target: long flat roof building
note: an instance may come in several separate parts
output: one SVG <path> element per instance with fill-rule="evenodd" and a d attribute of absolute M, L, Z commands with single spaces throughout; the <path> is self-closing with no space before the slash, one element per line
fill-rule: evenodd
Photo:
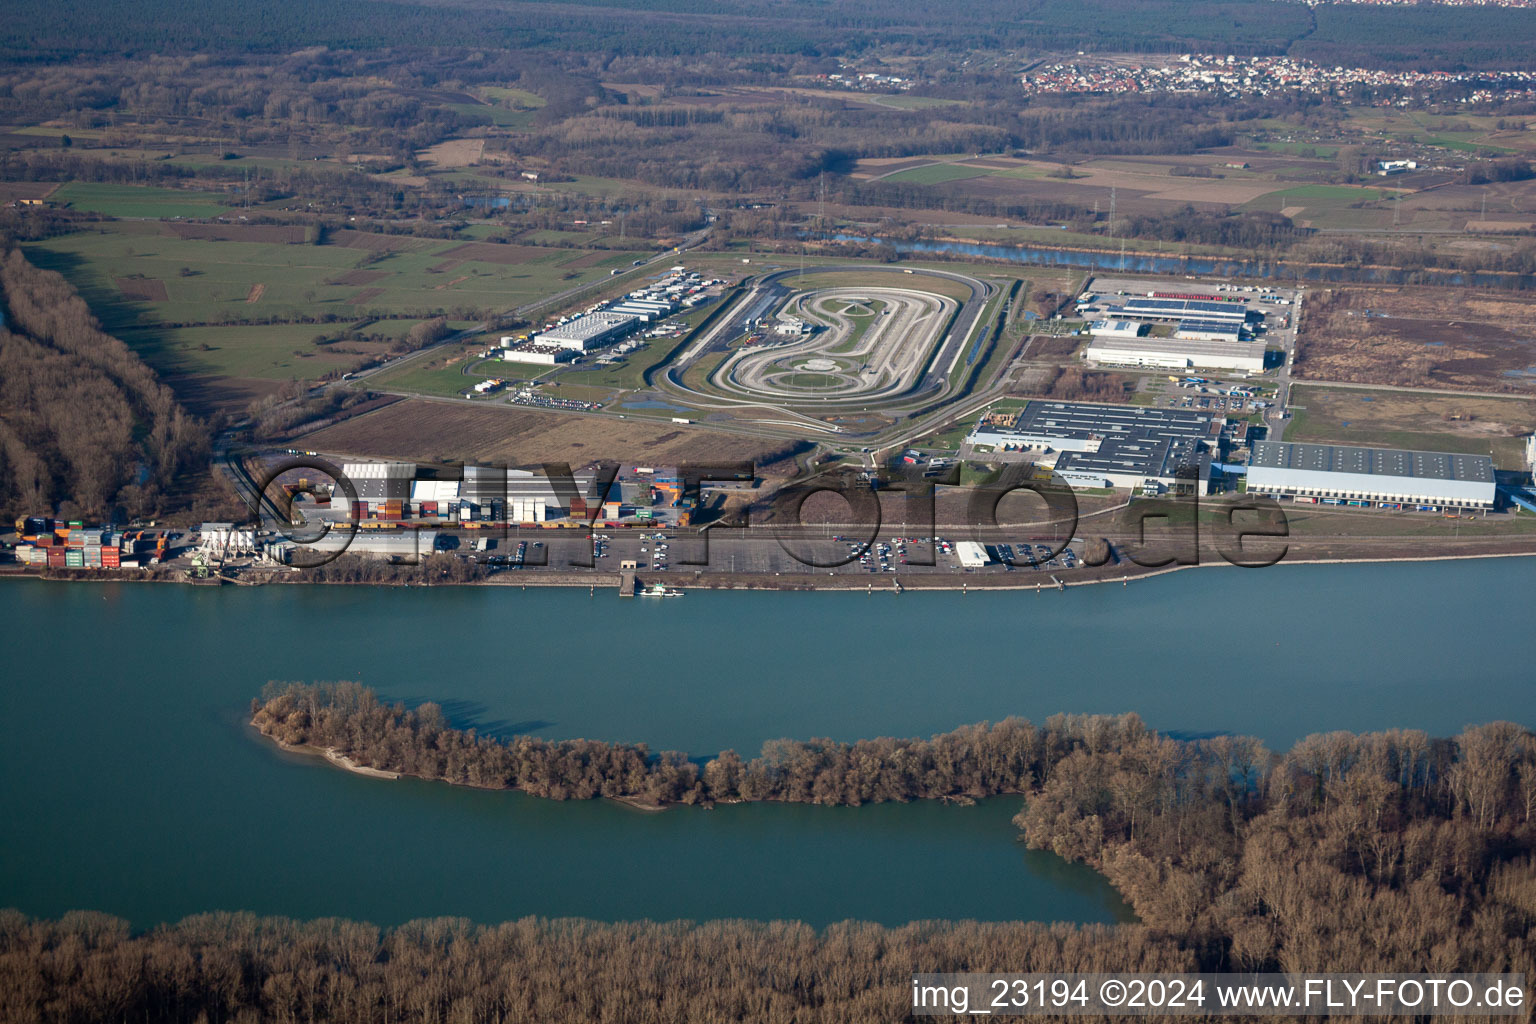
<path fill-rule="evenodd" d="M 1104 336 L 1096 333 L 1084 353 L 1085 360 L 1099 365 L 1180 369 L 1204 368 L 1233 370 L 1248 373 L 1260 373 L 1264 370 L 1265 348 L 1263 342 L 1238 340 L 1236 325 L 1232 325 L 1230 333 L 1195 330 L 1190 331 L 1191 336 L 1169 338 Z"/>
<path fill-rule="evenodd" d="M 1128 297 L 1120 307 L 1111 309 L 1111 313 L 1122 313 L 1129 317 L 1175 321 L 1196 320 L 1244 323 L 1248 318 L 1248 311 L 1245 304 L 1229 302 L 1147 297 Z"/>
<path fill-rule="evenodd" d="M 598 346 L 627 332 L 639 323 L 636 317 L 624 313 L 596 312 L 579 317 L 567 323 L 535 334 L 532 340 L 537 344 L 557 346 L 578 351 Z"/>
<path fill-rule="evenodd" d="M 1481 455 L 1285 442 L 1260 441 L 1254 444 L 1248 471 L 1248 491 L 1303 500 L 1355 501 L 1378 504 L 1486 509 L 1495 505 L 1496 485 L 1491 457 Z"/>
<path fill-rule="evenodd" d="M 1219 448 L 1222 420 L 1215 415 L 1194 410 L 1063 402 L 1030 401 L 1011 425 L 982 424 L 966 439 L 968 443 L 1039 450 L 1041 464 L 1053 462 L 1057 475 L 1074 486 L 1129 488 L 1151 486 L 1154 490 L 1193 488 L 1203 491 L 1208 487 L 1210 450 Z"/>

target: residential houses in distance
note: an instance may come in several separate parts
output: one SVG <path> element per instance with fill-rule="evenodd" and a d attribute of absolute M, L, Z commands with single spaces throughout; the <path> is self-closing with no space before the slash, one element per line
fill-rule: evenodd
<path fill-rule="evenodd" d="M 1363 68 L 1325 67 L 1307 60 L 1281 56 L 1247 56 L 1188 54 L 1163 63 L 1149 60 L 1133 63 L 1088 58 L 1037 67 L 1020 78 L 1025 95 L 1087 93 L 1208 93 L 1228 96 L 1267 95 L 1286 91 L 1347 96 L 1360 87 L 1405 93 L 1398 102 L 1406 104 L 1416 93 L 1421 99 L 1450 87 L 1461 87 L 1464 91 L 1455 98 L 1471 103 L 1518 98 L 1524 93 L 1536 97 L 1536 72 L 1515 70 L 1494 72 L 1397 71 Z"/>

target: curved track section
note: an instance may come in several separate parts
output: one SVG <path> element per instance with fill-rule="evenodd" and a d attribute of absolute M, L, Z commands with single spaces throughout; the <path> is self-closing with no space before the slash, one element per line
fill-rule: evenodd
<path fill-rule="evenodd" d="M 785 312 L 818 327 L 813 334 L 737 350 L 710 377 L 711 387 L 723 394 L 791 404 L 883 401 L 911 392 L 918 384 L 947 324 L 960 305 L 955 300 L 928 292 L 907 289 L 862 287 L 825 289 L 795 295 Z"/>
<path fill-rule="evenodd" d="M 803 271 L 818 277 L 841 273 L 891 275 L 890 284 L 822 288 L 797 294 L 793 289 L 801 270 L 782 270 L 758 280 L 705 334 L 687 346 L 661 376 L 662 389 L 700 409 L 776 408 L 802 426 L 821 433 L 843 433 L 841 428 L 816 417 L 848 408 L 900 414 L 903 406 L 929 402 L 949 389 L 949 371 L 958 363 L 993 287 L 978 279 L 950 271 L 922 269 L 915 279 L 900 267 L 820 266 Z M 746 332 L 751 322 L 780 309 L 819 326 L 815 333 L 732 351 L 726 345 Z M 708 377 L 707 386 L 696 388 L 682 383 L 687 368 L 709 352 L 730 352 Z M 963 284 L 971 294 L 961 302 L 920 288 L 923 277 L 938 278 Z"/>

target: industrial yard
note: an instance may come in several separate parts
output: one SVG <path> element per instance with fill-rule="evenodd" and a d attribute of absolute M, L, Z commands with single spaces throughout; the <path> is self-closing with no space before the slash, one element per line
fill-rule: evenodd
<path fill-rule="evenodd" d="M 1279 547 L 1288 558 L 1405 557 L 1407 541 L 1433 537 L 1465 555 L 1528 550 L 1536 498 L 1528 489 L 1531 451 L 1522 434 L 1491 457 L 1464 443 L 1435 447 L 1438 431 L 1378 435 L 1386 447 L 1341 446 L 1323 427 L 1322 411 L 1350 394 L 1308 385 L 1300 403 L 1289 377 L 1307 297 L 1302 290 L 1112 275 L 1079 279 L 1047 318 L 1029 310 L 1031 282 L 982 272 L 848 263 L 727 271 L 716 258 L 647 269 L 517 332 L 461 335 L 358 375 L 344 386 L 400 394 L 296 437 L 297 449 L 228 459 L 226 470 L 252 503 L 259 480 L 270 478 L 259 516 L 245 523 L 205 523 L 144 555 L 142 538 L 77 522 L 48 538 L 41 523 L 18 524 L 17 559 L 41 572 L 92 570 L 247 583 L 300 578 L 305 567 L 376 563 L 400 580 L 445 558 L 478 582 L 618 584 L 624 593 L 664 593 L 677 586 L 1050 588 L 1130 577 L 1195 560 L 1230 560 L 1230 509 L 1262 496 L 1306 524 Z M 1062 400 L 1031 394 L 1029 383 L 1044 369 L 1116 375 L 1126 388 L 1119 402 Z M 730 480 L 690 479 L 689 465 L 744 465 Z M 1054 488 L 1072 496 L 1048 511 L 1018 495 Z M 631 389 L 584 384 L 594 373 L 627 374 Z M 928 513 L 909 501 L 913 481 L 934 490 Z M 1393 408 L 1399 393 L 1359 393 L 1351 399 Z M 1172 502 L 1172 519 L 1147 521 L 1148 502 Z M 818 494 L 784 503 L 806 485 Z"/>

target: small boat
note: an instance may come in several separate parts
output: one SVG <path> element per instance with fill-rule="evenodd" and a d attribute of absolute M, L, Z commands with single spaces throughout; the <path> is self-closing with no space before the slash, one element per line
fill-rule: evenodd
<path fill-rule="evenodd" d="M 661 583 L 654 583 L 640 591 L 640 596 L 657 597 L 679 597 L 684 596 L 684 591 L 677 589 L 669 589 Z"/>

